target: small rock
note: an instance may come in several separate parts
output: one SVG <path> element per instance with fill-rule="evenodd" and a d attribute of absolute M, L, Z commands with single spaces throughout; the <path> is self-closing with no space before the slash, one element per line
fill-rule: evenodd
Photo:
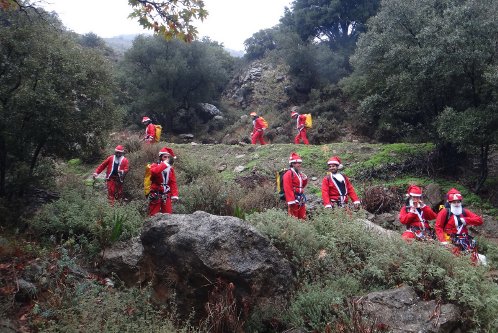
<path fill-rule="evenodd" d="M 318 178 L 314 176 L 312 177 L 311 178 L 312 181 L 316 181 Z"/>
<path fill-rule="evenodd" d="M 191 146 L 195 146 L 199 144 L 196 143 L 194 142 L 191 142 Z"/>
<path fill-rule="evenodd" d="M 241 165 L 238 166 L 234 168 L 234 172 L 238 172 L 239 173 L 243 171 L 244 171 L 245 167 Z"/>
<path fill-rule="evenodd" d="M 15 295 L 15 299 L 22 302 L 30 300 L 35 298 L 38 292 L 37 288 L 34 284 L 23 279 L 19 279 L 18 278 L 17 283 L 19 289 Z"/>
<path fill-rule="evenodd" d="M 226 164 L 222 164 L 221 166 L 220 164 L 217 168 L 217 169 L 219 172 L 224 171 L 227 167 L 227 165 Z"/>
<path fill-rule="evenodd" d="M 194 138 L 194 135 L 192 134 L 181 134 L 180 133 L 179 138 L 186 140 L 190 140 Z"/>
<path fill-rule="evenodd" d="M 245 154 L 240 154 L 242 155 L 236 155 L 235 158 L 237 159 L 241 158 L 245 156 Z"/>

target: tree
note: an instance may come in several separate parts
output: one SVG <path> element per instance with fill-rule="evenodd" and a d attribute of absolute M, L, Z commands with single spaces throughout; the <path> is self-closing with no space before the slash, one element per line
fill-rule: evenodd
<path fill-rule="evenodd" d="M 433 139 L 451 143 L 463 149 L 472 146 L 483 153 L 481 160 L 481 178 L 476 186 L 477 191 L 485 178 L 487 167 L 487 156 L 492 143 L 496 143 L 497 98 L 496 94 L 498 57 L 496 51 L 496 37 L 498 33 L 498 19 L 495 14 L 498 4 L 495 0 L 474 1 L 468 0 L 453 1 L 449 0 L 385 0 L 377 15 L 369 21 L 368 32 L 360 37 L 356 51 L 352 59 L 354 71 L 351 77 L 344 80 L 343 86 L 359 103 L 359 114 L 356 118 L 361 120 L 370 133 L 384 141 Z M 488 127 L 481 121 L 490 122 Z"/>
<path fill-rule="evenodd" d="M 111 128 L 116 119 L 115 109 L 112 102 L 113 82 L 110 63 L 97 51 L 81 47 L 69 33 L 62 32 L 62 25 L 57 19 L 42 11 L 35 12 L 28 8 L 24 14 L 18 11 L 0 12 L 0 92 L 0 196 L 15 193 L 21 194 L 32 182 L 40 156 L 66 156 L 100 148 L 99 142 L 103 134 Z"/>
<path fill-rule="evenodd" d="M 233 58 L 225 51 L 221 45 L 208 39 L 187 44 L 175 40 L 167 41 L 162 38 L 141 36 L 135 39 L 132 47 L 126 54 L 120 67 L 124 106 L 128 112 L 128 122 L 133 123 L 147 115 L 162 124 L 166 131 L 183 131 L 192 130 L 197 122 L 195 111 L 197 104 L 201 102 L 213 103 L 219 99 L 224 88 L 228 82 L 234 63 Z"/>
<path fill-rule="evenodd" d="M 260 59 L 264 56 L 266 52 L 270 51 L 276 48 L 275 34 L 278 28 L 273 28 L 269 29 L 264 29 L 259 31 L 255 33 L 249 38 L 244 41 L 245 52 L 245 58 L 248 60 Z"/>
<path fill-rule="evenodd" d="M 176 38 L 190 43 L 197 35 L 197 29 L 191 24 L 194 20 L 198 19 L 202 21 L 207 17 L 208 13 L 205 9 L 203 0 L 172 0 L 158 1 L 136 0 L 127 0 L 132 10 L 130 17 L 137 18 L 140 25 L 161 35 L 167 39 Z M 0 0 L 0 9 L 5 10 L 17 10 L 24 11 L 35 8 L 29 1 L 21 0 Z"/>

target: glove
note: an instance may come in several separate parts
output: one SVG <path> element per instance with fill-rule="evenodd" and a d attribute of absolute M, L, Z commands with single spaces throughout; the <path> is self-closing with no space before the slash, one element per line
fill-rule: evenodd
<path fill-rule="evenodd" d="M 94 180 L 98 175 L 97 173 L 93 173 L 92 177 L 93 177 Z"/>
<path fill-rule="evenodd" d="M 306 175 L 303 173 L 301 173 L 302 180 L 306 180 L 307 179 L 307 175 Z"/>

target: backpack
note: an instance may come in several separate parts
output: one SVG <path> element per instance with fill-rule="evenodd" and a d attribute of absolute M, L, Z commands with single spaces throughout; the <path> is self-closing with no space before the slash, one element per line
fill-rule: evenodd
<path fill-rule="evenodd" d="M 148 196 L 150 192 L 151 184 L 151 174 L 150 167 L 151 169 L 151 164 L 147 164 L 145 168 L 144 185 L 144 192 L 145 196 Z"/>
<path fill-rule="evenodd" d="M 312 128 L 312 117 L 310 113 L 306 114 L 305 113 L 306 118 L 305 123 L 305 127 L 308 128 Z"/>
<path fill-rule="evenodd" d="M 276 172 L 276 186 L 278 195 L 280 200 L 285 200 L 284 184 L 283 179 L 284 174 L 291 169 L 285 168 Z"/>
<path fill-rule="evenodd" d="M 268 123 L 264 118 L 260 116 L 259 118 L 261 119 L 263 126 L 263 128 L 266 128 L 264 129 L 268 128 Z"/>
<path fill-rule="evenodd" d="M 155 142 L 159 142 L 161 137 L 162 131 L 162 126 L 160 125 L 154 125 L 155 127 L 155 133 L 154 140 Z"/>
<path fill-rule="evenodd" d="M 283 182 L 283 177 L 286 171 L 290 169 L 285 168 L 276 172 L 276 187 L 278 195 L 280 200 L 285 200 L 285 196 Z"/>

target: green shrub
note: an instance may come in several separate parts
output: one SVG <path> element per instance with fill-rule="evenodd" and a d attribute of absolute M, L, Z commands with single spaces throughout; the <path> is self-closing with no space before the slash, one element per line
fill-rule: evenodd
<path fill-rule="evenodd" d="M 41 331 L 46 332 L 80 332 L 83 327 L 85 332 L 155 332 L 159 333 L 196 332 L 191 326 L 185 324 L 183 328 L 174 328 L 175 317 L 153 306 L 149 299 L 150 289 L 142 289 L 114 290 L 88 282 L 77 284 L 73 289 L 66 289 L 62 295 L 60 305 L 52 308 L 39 306 L 35 311 L 48 319 L 39 324 Z"/>
<path fill-rule="evenodd" d="M 31 228 L 38 236 L 54 237 L 61 242 L 73 239 L 81 245 L 85 245 L 87 250 L 91 249 L 97 251 L 118 240 L 128 239 L 138 234 L 143 223 L 143 218 L 139 213 L 138 203 L 131 203 L 127 205 L 123 205 L 116 203 L 114 207 L 109 206 L 104 196 L 96 196 L 93 191 L 85 188 L 75 188 L 63 192 L 60 199 L 43 207 L 29 224 Z"/>
<path fill-rule="evenodd" d="M 323 330 L 325 323 L 331 322 L 333 326 L 353 321 L 354 311 L 347 309 L 348 297 L 355 295 L 360 296 L 373 291 L 395 288 L 401 284 L 412 285 L 423 299 L 434 299 L 444 302 L 453 302 L 465 309 L 462 321 L 469 320 L 470 324 L 469 330 L 491 332 L 498 330 L 498 322 L 493 314 L 498 311 L 498 287 L 486 277 L 487 267 L 474 267 L 468 256 L 456 257 L 451 252 L 437 244 L 417 242 L 407 244 L 400 237 L 390 238 L 366 231 L 365 226 L 358 219 L 362 214 L 351 213 L 337 208 L 336 210 L 318 210 L 308 221 L 301 221 L 288 216 L 284 211 L 273 210 L 249 215 L 247 220 L 259 230 L 268 236 L 277 247 L 290 258 L 295 267 L 298 281 L 295 293 L 290 305 L 285 313 L 276 315 L 275 320 L 281 321 L 283 316 L 293 325 L 312 330 Z M 493 247 L 486 244 L 484 248 L 493 255 L 494 251 Z"/>

